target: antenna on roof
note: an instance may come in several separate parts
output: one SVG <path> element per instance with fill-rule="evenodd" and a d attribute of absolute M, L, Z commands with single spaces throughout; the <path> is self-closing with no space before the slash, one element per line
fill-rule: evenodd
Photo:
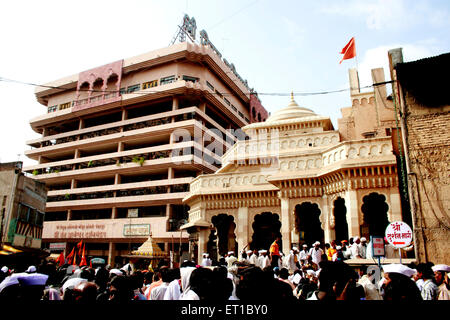
<path fill-rule="evenodd" d="M 196 27 L 196 22 L 194 17 L 190 18 L 186 13 L 183 18 L 182 23 L 181 25 L 178 25 L 178 29 L 170 44 L 168 45 L 172 45 L 179 39 L 180 42 L 186 42 L 186 37 L 187 37 L 193 42 L 195 42 L 197 26 Z"/>

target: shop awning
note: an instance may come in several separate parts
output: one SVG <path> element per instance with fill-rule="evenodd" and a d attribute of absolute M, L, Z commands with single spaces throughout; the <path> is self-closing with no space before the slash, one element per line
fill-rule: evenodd
<path fill-rule="evenodd" d="M 203 220 L 196 220 L 198 221 L 190 222 L 181 226 L 180 229 L 182 230 L 187 229 L 191 227 L 212 228 L 211 227 L 211 223 L 208 222 Z"/>

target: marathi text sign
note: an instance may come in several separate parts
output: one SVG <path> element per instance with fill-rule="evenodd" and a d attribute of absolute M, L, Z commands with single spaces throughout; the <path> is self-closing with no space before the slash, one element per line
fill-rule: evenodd
<path fill-rule="evenodd" d="M 123 232 L 124 236 L 149 236 L 150 234 L 150 224 L 125 224 Z"/>
<path fill-rule="evenodd" d="M 397 248 L 402 248 L 410 245 L 412 238 L 412 231 L 410 227 L 406 223 L 399 221 L 390 224 L 386 229 L 385 236 L 386 234 L 387 241 L 393 245 Z"/>
<path fill-rule="evenodd" d="M 383 237 L 377 237 L 373 236 L 371 239 L 372 247 L 372 256 L 375 257 L 385 256 L 385 252 L 384 239 Z"/>

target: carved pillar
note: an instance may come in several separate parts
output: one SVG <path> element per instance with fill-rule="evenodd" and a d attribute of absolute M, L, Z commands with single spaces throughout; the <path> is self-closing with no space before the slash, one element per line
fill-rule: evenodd
<path fill-rule="evenodd" d="M 322 226 L 322 227 L 324 231 L 324 236 L 325 240 L 323 241 L 330 243 L 332 239 L 333 240 L 335 239 L 334 224 L 334 218 L 332 210 L 332 206 L 329 205 L 327 196 L 322 197 L 322 201 L 321 216 L 323 216 L 323 221 L 321 218 Z"/>
<path fill-rule="evenodd" d="M 238 209 L 236 225 L 236 237 L 238 248 L 238 254 L 240 254 L 240 251 L 245 247 L 246 247 L 249 242 L 249 235 L 248 226 L 249 222 L 248 220 L 249 212 L 248 207 L 240 207 Z"/>
<path fill-rule="evenodd" d="M 360 205 L 358 199 L 356 190 L 351 190 L 351 189 L 346 192 L 345 197 L 345 202 L 347 206 L 347 220 L 349 233 L 349 237 L 360 236 L 359 212 Z"/>
<path fill-rule="evenodd" d="M 390 209 L 388 212 L 388 216 L 389 222 L 400 221 L 402 221 L 401 204 L 401 200 L 399 192 L 393 188 L 390 189 L 389 198 L 389 203 Z"/>
<path fill-rule="evenodd" d="M 283 248 L 280 248 L 283 253 L 288 254 L 290 250 L 291 246 L 291 229 L 289 216 L 291 211 L 290 210 L 290 202 L 288 198 L 281 198 L 281 228 L 282 244 Z"/>

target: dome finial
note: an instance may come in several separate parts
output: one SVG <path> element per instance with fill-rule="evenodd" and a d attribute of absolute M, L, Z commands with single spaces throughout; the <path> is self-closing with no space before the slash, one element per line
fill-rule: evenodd
<path fill-rule="evenodd" d="M 291 102 L 295 101 L 294 100 L 294 94 L 292 90 L 291 92 Z"/>

